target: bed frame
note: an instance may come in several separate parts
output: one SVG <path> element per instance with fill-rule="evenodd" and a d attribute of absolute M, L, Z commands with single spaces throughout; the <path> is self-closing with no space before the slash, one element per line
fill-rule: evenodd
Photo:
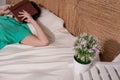
<path fill-rule="evenodd" d="M 65 27 L 69 30 L 70 33 L 74 35 L 78 35 L 83 32 L 91 33 L 92 34 L 96 36 L 100 39 L 103 50 L 103 54 L 101 56 L 101 60 L 108 61 L 112 61 L 118 54 L 120 50 L 120 4 L 119 6 L 120 1 L 118 0 L 32 0 L 34 1 L 48 9 L 54 13 L 58 16 L 64 19 L 65 23 Z M 7 3 L 16 3 L 21 0 L 7 0 Z"/>

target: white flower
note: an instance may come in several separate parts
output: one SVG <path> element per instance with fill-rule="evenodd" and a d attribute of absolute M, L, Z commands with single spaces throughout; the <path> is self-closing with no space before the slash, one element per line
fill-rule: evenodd
<path fill-rule="evenodd" d="M 95 51 L 93 49 L 89 49 L 88 51 L 89 53 L 93 53 Z"/>
<path fill-rule="evenodd" d="M 81 43 L 82 46 L 83 44 L 84 48 L 87 44 L 87 41 L 86 40 L 82 40 Z"/>
<path fill-rule="evenodd" d="M 96 44 L 94 45 L 93 45 L 92 49 L 95 49 L 99 46 Z"/>

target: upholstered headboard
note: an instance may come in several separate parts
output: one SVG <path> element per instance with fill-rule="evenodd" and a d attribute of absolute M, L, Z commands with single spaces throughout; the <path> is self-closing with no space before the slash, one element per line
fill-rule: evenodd
<path fill-rule="evenodd" d="M 119 6 L 120 1 L 118 0 L 32 0 L 34 1 L 48 9 L 55 13 L 58 16 L 64 19 L 66 28 L 70 31 L 69 32 L 73 34 L 74 35 L 78 35 L 83 32 L 91 33 L 99 38 L 102 44 L 103 52 L 101 59 L 106 61 L 110 61 L 115 58 L 120 51 L 120 4 Z M 7 3 L 14 3 L 18 2 L 18 0 L 7 0 Z"/>

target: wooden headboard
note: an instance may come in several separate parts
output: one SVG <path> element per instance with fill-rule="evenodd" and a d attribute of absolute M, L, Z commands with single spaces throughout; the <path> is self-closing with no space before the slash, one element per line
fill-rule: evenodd
<path fill-rule="evenodd" d="M 120 0 L 32 0 L 34 1 L 48 9 L 53 12 L 58 16 L 64 19 L 66 28 L 70 31 L 69 32 L 73 34 L 74 35 L 78 35 L 83 32 L 91 33 L 92 34 L 96 36 L 100 39 L 102 46 L 103 50 L 103 54 L 101 55 L 101 59 L 105 61 L 111 61 L 117 56 L 120 51 L 120 4 Z M 7 0 L 7 3 L 14 3 L 18 2 L 18 0 Z"/>

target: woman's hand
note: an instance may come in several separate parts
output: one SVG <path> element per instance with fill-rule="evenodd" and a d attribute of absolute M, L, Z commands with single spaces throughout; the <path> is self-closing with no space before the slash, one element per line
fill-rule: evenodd
<path fill-rule="evenodd" d="M 8 5 L 2 10 L 4 10 L 4 14 L 9 14 L 11 11 L 8 9 L 13 5 Z"/>
<path fill-rule="evenodd" d="M 18 17 L 22 17 L 22 20 L 28 22 L 28 23 L 32 23 L 34 20 L 32 17 L 27 11 L 23 10 L 21 13 L 20 11 Z"/>
<path fill-rule="evenodd" d="M 8 5 L 6 6 L 5 7 L 3 10 L 5 11 L 10 9 L 9 8 L 13 6 L 14 5 Z"/>
<path fill-rule="evenodd" d="M 0 15 L 2 15 L 10 13 L 9 7 L 10 9 L 11 5 L 7 5 L 6 7 L 2 9 L 0 7 Z"/>
<path fill-rule="evenodd" d="M 4 15 L 4 10 L 0 8 L 0 15 Z"/>

